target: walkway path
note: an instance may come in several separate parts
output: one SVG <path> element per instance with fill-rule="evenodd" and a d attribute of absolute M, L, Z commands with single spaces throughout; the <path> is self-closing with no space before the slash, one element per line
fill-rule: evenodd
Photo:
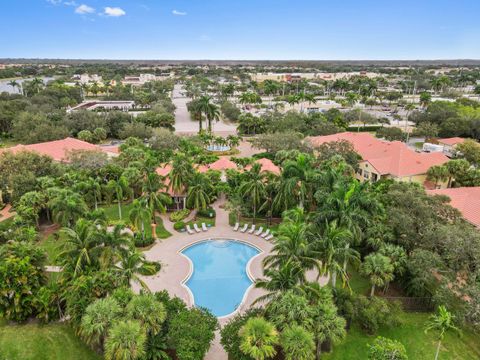
<path fill-rule="evenodd" d="M 1 222 L 8 219 L 12 217 L 17 214 L 14 212 L 10 212 L 11 208 L 11 206 L 12 205 L 8 204 L 1 210 L 0 211 L 0 222 Z"/>
<path fill-rule="evenodd" d="M 181 84 L 176 84 L 173 91 L 172 96 L 172 101 L 176 107 L 175 116 L 175 132 L 181 134 L 197 134 L 199 125 L 197 121 L 192 121 L 186 105 L 191 99 L 183 95 L 183 88 Z M 223 135 L 236 134 L 236 125 L 228 124 L 222 121 L 213 123 L 213 132 L 219 135 Z"/>

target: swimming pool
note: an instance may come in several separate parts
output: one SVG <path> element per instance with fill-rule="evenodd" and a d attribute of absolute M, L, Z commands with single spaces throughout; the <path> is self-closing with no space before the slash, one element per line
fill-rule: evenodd
<path fill-rule="evenodd" d="M 185 284 L 193 294 L 195 306 L 208 308 L 215 316 L 220 317 L 228 315 L 235 311 L 242 301 L 244 296 L 245 292 L 252 283 L 247 273 L 246 267 L 251 258 L 260 253 L 259 249 L 242 242 L 228 239 L 222 240 L 215 239 L 203 241 L 192 245 L 183 250 L 182 253 L 190 259 L 193 265 L 193 272 L 188 280 Z"/>

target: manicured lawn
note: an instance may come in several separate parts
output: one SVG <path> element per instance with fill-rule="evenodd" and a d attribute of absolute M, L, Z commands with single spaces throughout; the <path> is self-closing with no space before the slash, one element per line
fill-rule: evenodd
<path fill-rule="evenodd" d="M 88 348 L 74 333 L 72 329 L 67 325 L 63 324 L 56 324 L 40 325 L 36 324 L 14 325 L 7 325 L 0 319 L 0 360 L 62 360 L 66 359 L 85 360 L 99 360 L 102 358 Z"/>
<path fill-rule="evenodd" d="M 56 232 L 45 237 L 38 243 L 39 247 L 43 249 L 47 253 L 48 264 L 53 265 L 59 265 L 58 256 L 61 252 L 61 247 L 65 240 L 65 238 L 60 232 Z"/>
<path fill-rule="evenodd" d="M 116 204 L 101 207 L 105 210 L 106 215 L 109 220 L 119 220 L 118 205 Z M 156 233 L 158 238 L 163 239 L 170 237 L 172 235 L 163 227 L 163 221 L 158 215 L 156 219 L 157 223 Z M 129 224 L 129 213 L 132 207 L 132 203 L 127 203 L 122 205 L 122 220 Z M 149 221 L 144 224 L 147 236 L 151 236 L 151 225 Z"/>
<path fill-rule="evenodd" d="M 381 328 L 378 335 L 397 340 L 403 343 L 406 348 L 409 359 L 422 360 L 424 359 L 429 360 L 434 358 L 436 347 L 436 340 L 435 333 L 431 332 L 425 334 L 424 329 L 424 324 L 428 321 L 429 314 L 421 313 L 402 313 L 403 324 L 393 328 Z M 440 354 L 439 359 L 444 360 L 480 359 L 480 342 L 477 335 L 468 330 L 464 330 L 460 338 L 454 334 L 447 334 L 443 342 Z M 333 350 L 330 354 L 325 354 L 322 359 L 334 360 L 347 359 L 367 359 L 367 344 L 373 342 L 376 336 L 370 336 L 366 335 L 358 328 L 354 326 L 350 329 L 346 338 L 341 344 L 334 346 Z"/>
<path fill-rule="evenodd" d="M 215 218 L 200 217 L 196 217 L 196 219 L 188 222 L 185 224 L 190 225 L 191 228 L 195 222 L 201 229 L 201 224 L 204 223 L 205 223 L 208 228 L 208 225 L 213 226 L 215 226 Z"/>

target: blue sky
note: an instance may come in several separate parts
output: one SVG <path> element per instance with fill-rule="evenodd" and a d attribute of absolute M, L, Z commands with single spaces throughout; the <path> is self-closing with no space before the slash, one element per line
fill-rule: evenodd
<path fill-rule="evenodd" d="M 454 59 L 461 58 L 480 59 L 480 0 L 219 0 L 0 0 L 0 57 L 139 59 L 390 59 Z"/>

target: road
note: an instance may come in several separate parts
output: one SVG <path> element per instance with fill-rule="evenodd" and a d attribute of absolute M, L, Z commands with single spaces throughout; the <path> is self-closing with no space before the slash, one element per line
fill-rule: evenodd
<path fill-rule="evenodd" d="M 172 96 L 172 101 L 176 107 L 175 116 L 175 132 L 181 134 L 196 134 L 198 131 L 198 122 L 192 121 L 186 105 L 191 99 L 182 94 L 183 89 L 181 84 L 175 84 Z M 212 124 L 213 132 L 219 135 L 223 135 L 236 134 L 236 126 L 221 120 Z"/>

